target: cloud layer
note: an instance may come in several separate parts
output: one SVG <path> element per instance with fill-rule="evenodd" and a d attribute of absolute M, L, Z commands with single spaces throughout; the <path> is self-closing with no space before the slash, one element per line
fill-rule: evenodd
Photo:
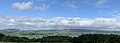
<path fill-rule="evenodd" d="M 99 30 L 114 31 L 120 31 L 120 20 L 119 19 L 105 18 L 68 18 L 60 17 L 48 18 L 50 19 L 46 18 L 38 18 L 24 17 L 13 17 L 7 16 L 5 17 L 0 17 L 0 25 L 1 23 L 0 28 L 3 29 L 13 28 L 22 29 L 38 29 L 42 30 L 53 29 L 59 29 L 57 30 L 66 29 L 92 29 Z"/>

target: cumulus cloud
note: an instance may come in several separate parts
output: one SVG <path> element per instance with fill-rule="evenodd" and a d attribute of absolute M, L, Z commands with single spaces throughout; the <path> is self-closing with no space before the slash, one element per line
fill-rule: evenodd
<path fill-rule="evenodd" d="M 44 4 L 40 6 L 35 6 L 34 7 L 33 2 L 14 2 L 16 3 L 12 3 L 12 7 L 19 10 L 29 11 L 29 10 L 33 11 L 37 10 L 41 11 L 45 11 L 48 10 L 49 6 L 49 5 Z"/>
<path fill-rule="evenodd" d="M 33 9 L 33 5 L 32 7 L 33 3 L 34 2 L 25 2 L 19 3 L 21 2 L 16 2 L 12 4 L 12 7 L 20 10 L 29 10 Z"/>
<path fill-rule="evenodd" d="M 12 27 L 19 29 L 38 29 L 42 30 L 53 29 L 59 29 L 57 30 L 66 29 L 91 29 L 94 30 L 92 29 L 99 30 L 114 31 L 120 31 L 120 19 L 110 18 L 66 18 L 62 17 L 61 19 L 61 17 L 51 18 L 47 19 L 49 18 L 37 18 L 23 17 L 16 17 L 12 18 L 8 17 L 4 17 L 0 18 L 0 25 L 1 23 L 0 28 L 3 29 L 14 28 Z"/>

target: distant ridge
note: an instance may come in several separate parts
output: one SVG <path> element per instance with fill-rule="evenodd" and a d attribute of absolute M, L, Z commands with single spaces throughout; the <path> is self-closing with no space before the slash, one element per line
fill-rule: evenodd
<path fill-rule="evenodd" d="M 88 32 L 95 33 L 119 33 L 120 35 L 120 31 L 106 31 L 100 30 L 96 30 L 84 29 L 69 29 L 69 31 L 74 32 L 84 32 L 82 33 L 86 32 L 90 33 Z"/>
<path fill-rule="evenodd" d="M 53 30 L 26 30 L 14 29 L 3 29 L 5 30 L 0 30 L 0 32 L 8 32 L 6 33 L 13 32 L 23 31 L 26 32 L 24 31 L 28 32 L 32 32 L 30 31 L 35 32 L 73 32 L 86 33 L 115 33 L 120 34 L 120 31 L 110 31 L 98 30 L 85 29 L 69 29 L 57 30 L 51 29 Z"/>

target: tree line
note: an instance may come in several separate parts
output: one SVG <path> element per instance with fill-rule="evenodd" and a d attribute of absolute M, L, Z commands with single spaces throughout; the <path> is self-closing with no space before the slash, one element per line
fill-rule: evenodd
<path fill-rule="evenodd" d="M 120 43 L 120 35 L 108 34 L 85 34 L 78 36 L 80 37 L 76 37 L 62 36 L 49 36 L 41 38 L 33 38 L 29 39 L 31 38 L 21 37 L 11 36 L 7 36 L 3 34 L 0 33 L 0 41 L 5 42 L 65 42 L 78 43 Z"/>

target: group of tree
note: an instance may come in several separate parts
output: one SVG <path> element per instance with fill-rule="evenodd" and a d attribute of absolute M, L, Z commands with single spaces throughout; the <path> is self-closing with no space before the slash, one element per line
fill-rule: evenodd
<path fill-rule="evenodd" d="M 73 39 L 72 42 L 77 43 L 120 43 L 120 35 L 107 34 L 83 34 L 85 35 L 80 35 L 82 36 L 71 38 Z"/>
<path fill-rule="evenodd" d="M 21 37 L 11 36 L 7 36 L 3 34 L 0 33 L 0 41 L 9 42 L 65 42 L 78 43 L 120 43 L 120 35 L 106 34 L 85 34 L 78 36 L 80 37 L 76 37 L 62 36 L 49 36 L 41 38 L 36 38 L 38 39 L 34 38 L 29 39 L 31 38 Z"/>
<path fill-rule="evenodd" d="M 31 38 L 31 39 L 26 37 L 22 37 L 12 36 L 7 36 L 3 34 L 0 33 L 0 41 L 5 42 L 40 42 L 41 39 L 40 38 L 34 39 L 36 38 Z"/>

